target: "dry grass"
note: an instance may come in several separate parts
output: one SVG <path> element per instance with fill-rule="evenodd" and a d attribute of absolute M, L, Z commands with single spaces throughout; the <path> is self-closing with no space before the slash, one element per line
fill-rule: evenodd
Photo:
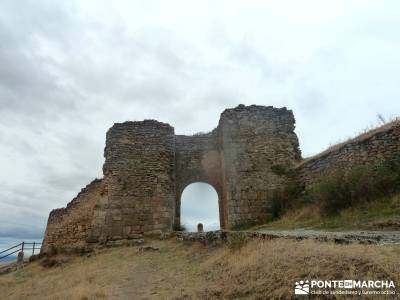
<path fill-rule="evenodd" d="M 58 256 L 50 259 L 60 262 L 53 268 L 43 267 L 43 261 L 34 262 L 23 269 L 0 277 L 0 299 L 21 299 L 25 298 L 36 299 L 119 299 L 121 295 L 125 295 L 128 299 L 140 299 L 148 297 L 157 299 L 156 295 L 167 295 L 176 288 L 177 284 L 191 285 L 191 276 L 187 277 L 190 273 L 192 266 L 189 260 L 197 255 L 192 253 L 193 247 L 187 248 L 170 241 L 153 241 L 152 244 L 163 248 L 158 252 L 139 252 L 137 247 L 126 247 L 107 249 L 93 253 L 90 257 L 82 256 Z M 171 274 L 178 282 L 163 282 L 165 278 L 169 278 Z M 169 266 L 173 266 L 172 273 L 169 273 Z"/>
<path fill-rule="evenodd" d="M 60 266 L 52 268 L 43 268 L 39 262 L 35 262 L 24 269 L 10 274 L 0 276 L 0 299 L 133 299 L 243 299 L 292 298 L 294 281 L 306 278 L 313 279 L 389 279 L 399 283 L 400 256 L 400 246 L 352 245 L 339 245 L 309 241 L 298 242 L 284 239 L 269 241 L 251 241 L 237 251 L 233 251 L 226 247 L 208 247 L 197 244 L 186 245 L 173 241 L 155 241 L 151 243 L 160 247 L 161 251 L 140 253 L 137 248 L 127 247 L 104 250 L 89 257 L 71 257 Z"/>
<path fill-rule="evenodd" d="M 60 262 L 60 266 L 52 268 L 44 268 L 37 262 L 32 263 L 23 269 L 14 272 L 0 277 L 0 299 L 22 299 L 26 298 L 39 299 L 97 299 L 105 297 L 105 292 L 102 286 L 103 282 L 101 276 L 98 276 L 96 282 L 92 281 L 98 265 L 97 261 L 86 261 L 82 258 L 78 257 L 58 257 L 54 259 Z"/>
<path fill-rule="evenodd" d="M 396 117 L 389 121 L 383 125 L 377 126 L 378 127 L 367 128 L 360 133 L 355 137 L 349 138 L 341 142 L 335 143 L 337 144 L 332 145 L 325 150 L 313 156 L 303 159 L 299 164 L 299 166 L 305 163 L 325 156 L 331 153 L 339 150 L 343 148 L 349 144 L 355 144 L 360 143 L 369 139 L 375 135 L 392 129 L 393 128 L 400 125 L 400 118 Z"/>
<path fill-rule="evenodd" d="M 214 283 L 209 292 L 223 299 L 235 299 L 246 298 L 253 299 L 276 298 L 293 298 L 293 285 L 295 280 L 308 279 L 378 279 L 391 279 L 399 282 L 400 278 L 398 270 L 400 266 L 400 262 L 398 258 L 400 247 L 384 247 L 357 245 L 339 245 L 306 241 L 299 242 L 284 240 L 274 241 L 253 241 L 236 253 L 229 253 L 222 251 L 208 260 L 206 270 L 211 269 L 209 280 Z"/>

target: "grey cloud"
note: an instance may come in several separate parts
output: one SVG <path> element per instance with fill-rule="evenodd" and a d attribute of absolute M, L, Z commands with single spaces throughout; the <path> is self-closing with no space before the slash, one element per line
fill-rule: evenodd
<path fill-rule="evenodd" d="M 156 104 L 161 105 L 171 105 L 171 102 L 177 101 L 180 97 L 181 92 L 178 86 L 174 86 L 173 82 L 169 81 L 168 78 L 150 78 L 152 79 L 132 81 L 126 88 L 126 91 L 123 97 L 125 101 L 133 101 L 144 102 L 143 105 L 152 105 Z"/>
<path fill-rule="evenodd" d="M 241 64 L 247 64 L 255 70 L 260 70 L 264 76 L 271 80 L 276 81 L 285 81 L 290 74 L 290 70 L 286 66 L 273 63 L 268 60 L 268 52 L 261 53 L 253 46 L 252 46 L 248 40 L 244 39 L 240 43 L 234 44 L 231 49 L 231 57 L 236 60 Z"/>
<path fill-rule="evenodd" d="M 6 237 L 10 238 L 17 239 L 20 241 L 23 241 L 27 239 L 35 239 L 36 241 L 40 241 L 43 237 L 43 226 L 32 228 L 31 229 L 30 224 L 33 223 L 37 222 L 37 220 L 31 220 L 31 223 L 28 224 L 17 226 L 8 227 L 5 231 L 4 229 L 0 229 L 0 236 L 2 237 Z M 11 245 L 9 244 L 4 247 L 8 247 Z"/>
<path fill-rule="evenodd" d="M 287 106 L 294 110 L 303 153 L 310 154 L 320 151 L 330 143 L 368 125 L 378 111 L 385 116 L 400 114 L 397 74 L 400 50 L 399 37 L 394 34 L 400 27 L 400 22 L 394 16 L 382 17 L 394 9 L 385 0 L 375 7 L 371 4 L 360 7 L 356 5 L 343 6 L 347 16 L 338 19 L 337 10 L 323 10 L 321 18 L 295 18 L 289 11 L 284 19 L 269 18 L 263 12 L 287 11 L 280 3 L 264 3 L 261 10 L 249 3 L 214 7 L 213 2 L 204 2 L 199 11 L 186 11 L 174 1 L 168 3 L 174 15 L 164 14 L 161 1 L 144 6 L 139 2 L 100 3 L 96 1 L 91 2 L 17 1 L 5 0 L 0 3 L 0 164 L 0 218 L 3 225 L 0 236 L 36 236 L 43 231 L 50 209 L 64 206 L 91 180 L 101 175 L 105 132 L 114 122 L 155 118 L 173 125 L 177 133 L 189 134 L 216 128 L 220 112 L 239 103 Z M 215 197 L 205 189 L 196 189 L 183 204 L 183 215 L 195 223 L 200 219 L 215 224 Z M 198 214 L 197 203 L 205 210 L 204 214 Z M 239 14 L 241 8 L 245 9 L 246 14 Z M 295 14 L 307 14 L 308 9 Z"/>
<path fill-rule="evenodd" d="M 82 187 L 94 179 L 89 177 L 87 173 L 83 172 L 77 173 L 70 173 L 67 175 L 60 173 L 62 172 L 53 173 L 48 172 L 42 179 L 43 184 L 45 184 L 54 187 L 52 191 L 58 194 L 63 191 L 75 191 L 77 186 L 81 186 Z"/>

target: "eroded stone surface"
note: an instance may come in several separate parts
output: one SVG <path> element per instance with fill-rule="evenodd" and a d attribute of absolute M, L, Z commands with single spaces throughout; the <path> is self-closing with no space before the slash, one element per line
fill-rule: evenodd
<path fill-rule="evenodd" d="M 318 181 L 323 176 L 331 173 L 339 169 L 344 170 L 348 170 L 353 167 L 358 165 L 373 164 L 379 161 L 392 159 L 400 154 L 400 122 L 396 121 L 392 123 L 350 140 L 340 145 L 333 146 L 331 150 L 326 151 L 300 163 L 298 167 L 303 181 L 307 187 L 310 187 Z"/>
<path fill-rule="evenodd" d="M 107 191 L 103 181 L 104 180 L 96 179 L 89 184 L 68 204 L 66 208 L 62 208 L 51 211 L 49 216 L 42 248 L 42 252 L 50 252 L 54 248 L 64 248 L 64 250 L 78 250 L 86 247 L 87 241 L 93 225 L 94 211 L 94 207 L 103 201 L 107 196 Z"/>
<path fill-rule="evenodd" d="M 271 171 L 271 166 L 278 164 L 293 166 L 299 162 L 300 156 L 297 137 L 294 131 L 294 117 L 292 111 L 282 108 L 240 105 L 235 108 L 226 110 L 222 113 L 217 128 L 209 133 L 190 136 L 174 135 L 174 128 L 167 124 L 152 120 L 119 123 L 115 124 L 107 133 L 104 155 L 105 161 L 103 168 L 104 178 L 89 185 L 65 208 L 54 210 L 50 214 L 43 247 L 43 252 L 53 247 L 83 247 L 89 243 L 104 242 L 125 239 L 133 239 L 139 234 L 159 234 L 172 231 L 173 225 L 180 226 L 180 207 L 181 195 L 186 186 L 195 182 L 205 182 L 211 184 L 219 195 L 220 226 L 227 229 L 242 225 L 259 223 L 265 221 L 269 214 L 267 205 L 273 191 L 282 184 L 282 179 Z"/>
<path fill-rule="evenodd" d="M 191 136 L 175 135 L 174 128 L 167 124 L 152 120 L 114 124 L 106 134 L 105 161 L 103 168 L 104 178 L 95 180 L 85 188 L 65 208 L 53 210 L 49 217 L 42 251 L 46 252 L 53 248 L 84 249 L 94 243 L 104 243 L 126 239 L 136 239 L 144 234 L 168 234 L 174 227 L 179 228 L 181 195 L 186 186 L 195 182 L 204 182 L 214 186 L 219 198 L 219 212 L 221 229 L 232 229 L 264 222 L 269 216 L 270 199 L 274 190 L 282 185 L 282 178 L 270 169 L 277 165 L 296 168 L 305 186 L 310 187 L 323 175 L 338 169 L 347 169 L 356 165 L 371 163 L 384 159 L 389 159 L 400 153 L 400 122 L 394 122 L 337 146 L 313 158 L 302 161 L 294 128 L 295 121 L 292 111 L 282 108 L 240 105 L 222 112 L 217 128 L 211 132 Z"/>

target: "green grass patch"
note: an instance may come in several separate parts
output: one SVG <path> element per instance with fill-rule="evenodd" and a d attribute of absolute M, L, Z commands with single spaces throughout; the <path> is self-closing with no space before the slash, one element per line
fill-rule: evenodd
<path fill-rule="evenodd" d="M 337 214 L 328 216 L 324 216 L 319 213 L 318 205 L 313 204 L 304 206 L 298 209 L 293 209 L 288 211 L 277 220 L 271 222 L 260 226 L 254 227 L 251 229 L 293 229 L 297 228 L 310 229 L 314 229 L 335 230 L 340 229 L 349 230 L 354 229 L 377 230 L 400 230 L 400 193 L 396 195 L 379 199 L 343 209 Z"/>
<path fill-rule="evenodd" d="M 392 227 L 400 230 L 399 222 L 400 214 L 399 204 L 400 186 L 400 154 L 389 159 L 378 161 L 373 164 L 358 165 L 348 169 L 336 169 L 324 175 L 310 187 L 306 189 L 295 170 L 284 166 L 277 165 L 270 169 L 282 179 L 282 186 L 275 191 L 266 209 L 272 214 L 268 227 L 291 228 L 318 228 L 322 229 L 333 228 L 385 228 Z"/>

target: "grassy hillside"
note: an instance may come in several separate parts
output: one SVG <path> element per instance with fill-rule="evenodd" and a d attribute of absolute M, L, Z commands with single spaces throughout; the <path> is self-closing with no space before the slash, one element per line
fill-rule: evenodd
<path fill-rule="evenodd" d="M 400 230 L 400 193 L 396 195 L 379 199 L 375 201 L 359 204 L 353 207 L 346 208 L 342 210 L 337 214 L 329 216 L 322 216 L 317 205 L 307 205 L 297 209 L 295 208 L 288 211 L 278 219 L 265 225 L 259 226 L 253 229 L 265 228 L 268 229 L 296 229 L 300 228 L 313 229 L 323 229 L 327 230 L 331 229 L 338 230 L 362 229 L 369 230 Z"/>
<path fill-rule="evenodd" d="M 400 283 L 400 259 L 400 246 L 352 245 L 340 245 L 307 241 L 274 240 L 270 241 L 252 241 L 235 250 L 227 246 L 209 247 L 198 243 L 184 244 L 171 239 L 166 241 L 151 240 L 152 245 L 159 247 L 159 251 L 140 252 L 137 247 L 125 247 L 106 249 L 94 253 L 89 256 L 59 256 L 52 260 L 58 264 L 50 268 L 51 263 L 35 262 L 18 271 L 0 276 L 0 299 L 190 299 L 261 299 L 277 297 L 288 298 L 293 296 L 294 281 L 306 278 L 335 279 L 390 279 Z"/>

